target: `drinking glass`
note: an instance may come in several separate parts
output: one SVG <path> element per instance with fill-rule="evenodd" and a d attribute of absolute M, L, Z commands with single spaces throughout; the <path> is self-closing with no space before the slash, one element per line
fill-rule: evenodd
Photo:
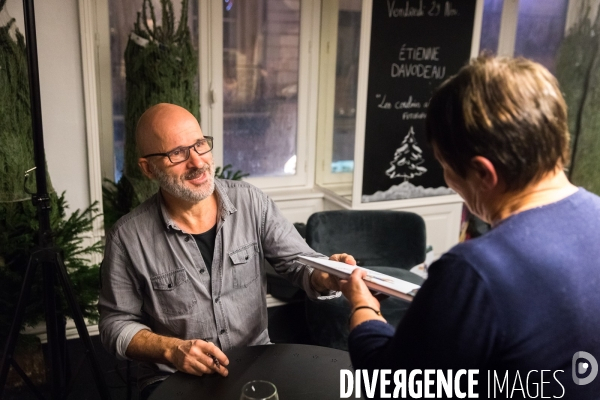
<path fill-rule="evenodd" d="M 243 386 L 240 398 L 240 400 L 279 400 L 277 390 L 274 384 L 268 381 L 260 380 L 254 380 L 248 382 Z"/>

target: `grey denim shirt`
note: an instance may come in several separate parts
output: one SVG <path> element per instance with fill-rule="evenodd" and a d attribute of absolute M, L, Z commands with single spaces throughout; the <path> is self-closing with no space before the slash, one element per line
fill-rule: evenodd
<path fill-rule="evenodd" d="M 133 336 L 145 328 L 157 334 L 184 339 L 201 339 L 215 343 L 223 350 L 244 346 L 266 344 L 270 342 L 267 327 L 265 259 L 279 272 L 294 284 L 303 288 L 311 299 L 327 299 L 339 296 L 340 292 L 331 292 L 324 296 L 313 290 L 309 282 L 312 269 L 295 261 L 299 255 L 322 257 L 307 245 L 291 223 L 284 218 L 272 200 L 256 187 L 244 182 L 214 179 L 219 207 L 212 273 L 209 277 L 204 261 L 193 237 L 180 229 L 169 216 L 163 204 L 162 196 L 158 193 L 118 221 L 107 237 L 104 258 L 101 269 L 101 290 L 99 302 L 100 319 L 99 328 L 102 342 L 109 352 L 121 359 L 127 359 L 126 350 Z M 168 365 L 144 363 L 140 369 L 138 386 L 143 387 L 164 377 L 175 370 Z"/>

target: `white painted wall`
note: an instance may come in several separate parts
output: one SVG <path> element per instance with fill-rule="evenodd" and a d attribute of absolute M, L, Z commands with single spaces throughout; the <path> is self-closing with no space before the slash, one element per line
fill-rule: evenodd
<path fill-rule="evenodd" d="M 39 60 L 41 97 L 44 139 L 47 163 L 53 186 L 57 192 L 66 191 L 66 197 L 72 211 L 87 207 L 90 203 L 84 107 L 78 8 L 77 0 L 46 0 L 35 2 L 38 55 Z M 18 29 L 24 34 L 23 9 L 22 0 L 8 0 L 1 21 L 5 22 L 9 16 L 17 20 Z"/>

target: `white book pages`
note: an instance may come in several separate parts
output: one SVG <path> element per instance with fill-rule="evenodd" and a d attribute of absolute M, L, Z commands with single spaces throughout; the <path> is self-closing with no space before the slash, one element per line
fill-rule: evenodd
<path fill-rule="evenodd" d="M 364 279 L 367 286 L 371 289 L 388 295 L 406 300 L 411 301 L 420 287 L 419 285 L 362 267 L 354 266 L 348 264 L 326 259 L 313 257 L 299 256 L 298 258 L 301 263 L 331 274 L 343 279 L 347 279 L 354 269 L 359 268 L 367 271 L 367 275 Z"/>

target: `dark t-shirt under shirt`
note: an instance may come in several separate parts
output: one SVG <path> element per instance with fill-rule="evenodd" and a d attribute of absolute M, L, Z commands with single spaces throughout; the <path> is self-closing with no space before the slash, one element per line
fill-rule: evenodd
<path fill-rule="evenodd" d="M 205 232 L 200 234 L 194 234 L 192 235 L 194 238 L 200 251 L 204 261 L 206 265 L 207 270 L 210 276 L 211 272 L 215 243 L 216 235 L 216 231 L 217 223 L 212 228 Z"/>

